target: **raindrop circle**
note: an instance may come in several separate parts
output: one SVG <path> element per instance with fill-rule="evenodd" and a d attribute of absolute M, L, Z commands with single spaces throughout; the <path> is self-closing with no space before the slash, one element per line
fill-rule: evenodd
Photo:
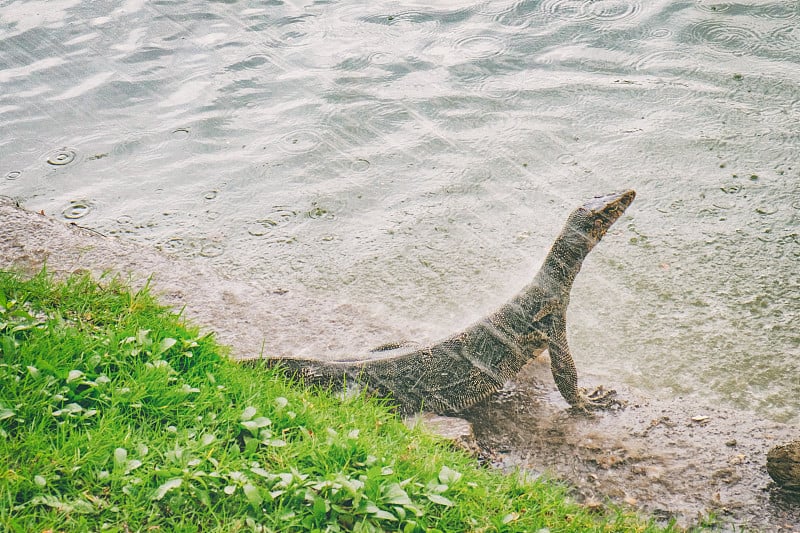
<path fill-rule="evenodd" d="M 393 62 L 394 58 L 391 54 L 383 52 L 374 52 L 368 56 L 368 62 L 375 65 L 385 65 L 389 64 Z"/>
<path fill-rule="evenodd" d="M 466 57 L 472 59 L 482 59 L 500 55 L 506 50 L 507 46 L 506 42 L 502 39 L 498 37 L 489 35 L 479 35 L 461 39 L 456 42 L 456 47 L 463 52 Z"/>
<path fill-rule="evenodd" d="M 207 242 L 202 245 L 200 252 L 200 255 L 204 257 L 210 258 L 217 257 L 223 254 L 225 250 L 224 244 L 213 242 Z"/>
<path fill-rule="evenodd" d="M 540 5 L 540 10 L 548 16 L 559 19 L 575 21 L 586 20 L 590 18 L 586 12 L 584 0 L 544 0 Z"/>
<path fill-rule="evenodd" d="M 131 224 L 132 222 L 132 217 L 128 215 L 122 215 L 116 219 L 117 223 L 122 225 Z"/>
<path fill-rule="evenodd" d="M 501 1 L 485 2 L 474 8 L 475 14 L 495 17 L 513 10 L 517 4 L 516 0 L 511 0 L 509 1 Z"/>
<path fill-rule="evenodd" d="M 671 37 L 673 35 L 673 31 L 667 28 L 653 28 L 648 34 L 649 37 L 656 39 L 663 39 Z"/>
<path fill-rule="evenodd" d="M 314 219 L 335 219 L 335 214 L 328 209 L 322 206 L 315 202 L 312 202 L 312 207 L 307 213 L 308 217 Z"/>
<path fill-rule="evenodd" d="M 47 163 L 52 165 L 59 166 L 66 165 L 74 161 L 76 157 L 76 150 L 68 148 L 63 148 L 50 154 L 47 160 Z"/>
<path fill-rule="evenodd" d="M 174 137 L 179 139 L 183 139 L 188 138 L 190 134 L 190 130 L 187 128 L 181 127 L 183 128 L 178 128 L 174 130 L 171 132 Z"/>
<path fill-rule="evenodd" d="M 660 51 L 652 52 L 639 57 L 634 61 L 633 68 L 638 71 L 645 70 L 649 70 L 680 69 L 685 65 L 690 58 L 685 52 L 677 50 L 662 50 Z"/>
<path fill-rule="evenodd" d="M 19 178 L 23 172 L 19 171 L 11 171 L 6 174 L 5 179 L 10 180 L 15 180 Z"/>
<path fill-rule="evenodd" d="M 207 200 L 215 200 L 218 194 L 218 190 L 215 189 L 207 191 L 203 194 L 203 198 Z"/>
<path fill-rule="evenodd" d="M 727 194 L 736 194 L 742 191 L 743 187 L 742 185 L 738 184 L 731 184 L 733 185 L 729 185 L 721 187 L 722 192 L 726 193 Z"/>
<path fill-rule="evenodd" d="M 774 214 L 778 212 L 778 208 L 773 206 L 760 206 L 762 207 L 758 207 L 754 210 L 759 214 L 762 215 L 770 215 Z"/>
<path fill-rule="evenodd" d="M 764 37 L 753 28 L 742 26 L 737 26 L 724 21 L 712 20 L 708 20 L 697 23 L 689 29 L 689 36 L 692 41 L 702 43 L 715 50 L 740 56 L 752 53 L 758 50 L 764 42 Z"/>
<path fill-rule="evenodd" d="M 566 153 L 557 157 L 558 162 L 563 165 L 572 166 L 577 164 L 576 158 L 572 154 Z"/>
<path fill-rule="evenodd" d="M 364 172 L 368 170 L 370 166 L 370 162 L 363 158 L 359 158 L 352 162 L 350 166 L 352 171 L 359 172 Z"/>
<path fill-rule="evenodd" d="M 322 141 L 318 133 L 312 130 L 306 129 L 299 129 L 283 136 L 279 142 L 279 146 L 285 151 L 292 154 L 300 154 L 313 151 L 321 145 Z"/>
<path fill-rule="evenodd" d="M 297 212 L 288 208 L 279 206 L 275 206 L 271 212 L 264 218 L 256 221 L 268 228 L 273 228 L 282 227 L 288 224 L 297 216 Z"/>
<path fill-rule="evenodd" d="M 727 11 L 731 8 L 730 4 L 724 2 L 704 1 L 702 0 L 697 2 L 697 8 L 702 11 L 710 13 L 719 13 Z"/>
<path fill-rule="evenodd" d="M 195 241 L 181 237 L 172 237 L 159 246 L 162 251 L 169 254 L 180 254 L 186 256 L 195 255 L 198 245 Z"/>
<path fill-rule="evenodd" d="M 83 218 L 85 216 L 91 211 L 91 206 L 88 202 L 80 201 L 73 201 L 67 207 L 62 210 L 62 216 L 67 219 L 72 220 Z"/>
<path fill-rule="evenodd" d="M 520 94 L 520 83 L 513 82 L 509 80 L 495 77 L 490 77 L 483 81 L 480 85 L 478 89 L 480 93 L 485 95 L 489 98 L 500 100 L 510 100 L 516 97 Z"/>
<path fill-rule="evenodd" d="M 641 10 L 640 3 L 627 0 L 597 0 L 586 2 L 584 10 L 593 20 L 608 21 L 618 21 L 636 16 Z"/>
<path fill-rule="evenodd" d="M 265 235 L 269 231 L 268 227 L 263 224 L 258 222 L 254 222 L 247 226 L 247 231 L 250 235 L 258 237 Z"/>

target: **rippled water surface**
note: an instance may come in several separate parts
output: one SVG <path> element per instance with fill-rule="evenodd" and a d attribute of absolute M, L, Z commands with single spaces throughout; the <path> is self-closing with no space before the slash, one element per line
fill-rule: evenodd
<path fill-rule="evenodd" d="M 403 323 L 434 335 L 460 327 L 502 303 L 531 277 L 570 210 L 594 194 L 634 187 L 640 195 L 627 214 L 588 259 L 572 293 L 570 338 L 579 366 L 612 384 L 621 380 L 663 396 L 695 395 L 783 420 L 797 420 L 800 403 L 800 5 L 795 1 L 550 0 L 509 2 L 360 2 L 147 1 L 109 2 L 0 0 L 0 194 L 20 199 L 24 206 L 109 234 L 125 236 L 175 255 L 213 263 L 232 276 L 252 279 L 265 290 L 307 291 L 334 305 L 346 303 L 395 325 Z M 287 298 L 287 313 L 304 313 Z"/>

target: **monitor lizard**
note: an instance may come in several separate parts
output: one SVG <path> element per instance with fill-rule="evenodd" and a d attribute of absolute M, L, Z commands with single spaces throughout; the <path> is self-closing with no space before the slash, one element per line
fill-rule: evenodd
<path fill-rule="evenodd" d="M 270 365 L 279 365 L 286 373 L 300 377 L 306 384 L 341 387 L 359 384 L 378 394 L 391 397 L 404 415 L 424 410 L 442 414 L 453 414 L 485 399 L 500 389 L 529 361 L 547 349 L 550 355 L 552 376 L 560 393 L 573 409 L 581 411 L 606 408 L 614 403 L 614 391 L 600 388 L 591 395 L 578 386 L 578 374 L 566 339 L 566 314 L 573 282 L 581 267 L 583 260 L 636 197 L 633 189 L 624 192 L 595 197 L 577 208 L 570 215 L 533 280 L 501 308 L 466 329 L 432 345 L 420 347 L 407 343 L 389 343 L 373 349 L 363 356 L 346 360 L 323 360 L 285 357 L 265 358 Z"/>

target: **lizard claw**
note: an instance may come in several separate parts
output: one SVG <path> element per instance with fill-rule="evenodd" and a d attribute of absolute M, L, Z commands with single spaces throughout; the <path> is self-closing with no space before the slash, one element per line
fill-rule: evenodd
<path fill-rule="evenodd" d="M 579 412 L 586 413 L 591 411 L 602 410 L 620 409 L 626 405 L 622 400 L 617 399 L 617 394 L 615 390 L 611 389 L 606 390 L 603 386 L 599 386 L 591 392 L 587 393 L 586 389 L 581 388 L 578 395 L 579 400 L 576 404 L 572 405 L 572 410 Z"/>

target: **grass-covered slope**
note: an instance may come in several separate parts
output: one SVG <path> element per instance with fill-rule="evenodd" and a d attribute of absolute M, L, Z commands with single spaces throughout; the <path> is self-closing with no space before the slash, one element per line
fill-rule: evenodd
<path fill-rule="evenodd" d="M 362 397 L 342 399 L 321 391 L 309 391 L 271 370 L 243 368 L 228 360 L 215 342 L 154 301 L 145 290 L 134 293 L 113 280 L 101 287 L 86 276 L 55 283 L 45 273 L 27 281 L 7 272 L 0 272 L 0 531 L 382 531 L 647 531 L 656 529 L 631 516 L 613 512 L 600 517 L 566 501 L 562 487 L 477 467 L 472 460 L 423 432 L 407 429 L 386 404 Z"/>

